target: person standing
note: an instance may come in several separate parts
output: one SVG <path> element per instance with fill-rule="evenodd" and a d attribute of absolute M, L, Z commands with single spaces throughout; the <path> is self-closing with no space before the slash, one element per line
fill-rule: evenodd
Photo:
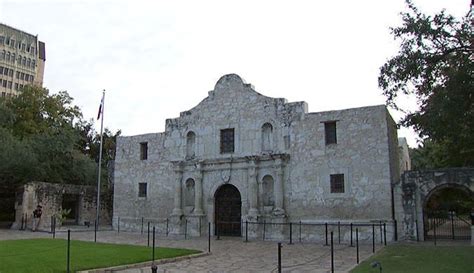
<path fill-rule="evenodd" d="M 41 205 L 37 205 L 37 207 L 33 212 L 33 221 L 32 230 L 34 233 L 38 227 L 41 219 L 42 213 L 42 207 Z"/>

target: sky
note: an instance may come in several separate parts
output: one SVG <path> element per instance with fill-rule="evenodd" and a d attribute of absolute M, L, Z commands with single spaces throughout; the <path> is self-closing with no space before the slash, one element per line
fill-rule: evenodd
<path fill-rule="evenodd" d="M 180 112 L 190 109 L 204 99 L 220 77 L 226 74 L 235 73 L 254 86 L 256 91 L 269 97 L 283 97 L 290 101 L 307 101 L 310 112 L 315 112 L 384 104 L 385 99 L 377 84 L 379 68 L 398 51 L 398 44 L 391 35 L 388 27 L 401 25 L 400 12 L 407 10 L 403 0 L 378 1 L 374 0 L 304 1 L 253 0 L 227 1 L 201 1 L 89 0 L 0 0 L 0 22 L 38 36 L 46 45 L 46 58 L 44 86 L 54 93 L 65 90 L 74 98 L 74 103 L 80 107 L 86 119 L 96 118 L 102 91 L 106 90 L 104 125 L 113 131 L 121 129 L 124 136 L 164 131 L 165 119 L 179 116 Z M 470 0 L 413 0 L 421 11 L 430 14 L 444 10 L 458 17 L 465 15 L 469 9 Z M 401 128 L 398 137 L 407 137 L 409 145 L 414 147 L 418 144 L 414 131 Z M 416 109 L 416 101 L 406 100 L 403 104 L 409 109 Z M 402 114 L 390 109 L 393 119 L 398 121 Z M 99 122 L 95 122 L 97 131 L 100 127 Z"/>

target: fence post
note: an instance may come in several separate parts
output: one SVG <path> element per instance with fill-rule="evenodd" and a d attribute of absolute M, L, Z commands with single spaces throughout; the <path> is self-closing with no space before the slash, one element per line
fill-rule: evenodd
<path fill-rule="evenodd" d="M 282 272 L 281 261 L 281 250 L 282 246 L 281 242 L 278 242 L 278 273 L 281 273 Z"/>
<path fill-rule="evenodd" d="M 245 242 L 248 242 L 248 220 L 246 220 L 245 236 Z"/>
<path fill-rule="evenodd" d="M 152 239 L 153 237 L 152 244 L 152 265 L 151 267 L 152 273 L 156 273 L 157 271 L 157 267 L 155 263 L 155 226 L 153 226 L 153 232 Z"/>
<path fill-rule="evenodd" d="M 380 244 L 383 244 L 382 229 L 382 221 L 379 221 L 379 225 L 380 235 Z"/>
<path fill-rule="evenodd" d="M 375 225 L 373 222 L 372 227 L 372 253 L 375 253 Z"/>
<path fill-rule="evenodd" d="M 153 264 L 155 260 L 155 233 L 156 229 L 155 231 L 155 226 L 153 226 L 152 241 L 152 260 Z"/>
<path fill-rule="evenodd" d="M 208 226 L 208 252 L 211 252 L 211 224 L 209 221 Z"/>
<path fill-rule="evenodd" d="M 328 224 L 326 221 L 325 226 L 325 246 L 328 246 Z"/>
<path fill-rule="evenodd" d="M 67 273 L 70 273 L 70 231 L 68 228 L 68 232 L 67 247 Z"/>
<path fill-rule="evenodd" d="M 397 224 L 397 220 L 395 219 L 393 220 L 394 224 L 394 240 L 397 241 L 398 241 L 398 233 Z"/>
<path fill-rule="evenodd" d="M 94 242 L 97 242 L 97 221 L 94 221 Z"/>
<path fill-rule="evenodd" d="M 418 224 L 418 220 L 415 220 L 416 238 L 417 242 L 419 242 L 419 235 Z"/>
<path fill-rule="evenodd" d="M 453 240 L 455 239 L 455 235 L 454 220 L 454 211 L 451 211 L 450 213 L 451 219 L 452 234 L 452 238 Z"/>
<path fill-rule="evenodd" d="M 338 244 L 340 244 L 340 221 L 338 221 Z"/>
<path fill-rule="evenodd" d="M 302 240 L 302 236 L 301 234 L 302 228 L 302 223 L 300 219 L 299 224 L 299 242 L 303 241 Z"/>
<path fill-rule="evenodd" d="M 289 243 L 290 245 L 293 244 L 292 241 L 292 222 L 290 222 L 290 236 L 289 234 L 290 238 L 290 242 Z"/>
<path fill-rule="evenodd" d="M 217 220 L 215 223 L 215 228 L 217 236 L 216 240 L 220 240 L 220 232 Z"/>
<path fill-rule="evenodd" d="M 185 241 L 187 238 L 187 224 L 188 220 L 186 218 L 185 220 L 185 226 L 184 235 Z"/>
<path fill-rule="evenodd" d="M 384 243 L 385 247 L 387 245 L 386 230 L 386 223 L 383 223 L 383 229 Z"/>
<path fill-rule="evenodd" d="M 264 219 L 263 226 L 263 241 L 265 241 L 265 237 L 266 227 L 266 222 Z"/>
<path fill-rule="evenodd" d="M 351 221 L 350 226 L 350 246 L 353 247 L 353 224 Z"/>
<path fill-rule="evenodd" d="M 148 220 L 147 227 L 147 247 L 151 246 L 150 245 L 150 223 Z"/>
<path fill-rule="evenodd" d="M 117 232 L 120 233 L 120 217 L 118 217 L 118 218 L 117 222 L 118 220 L 117 225 Z"/>
<path fill-rule="evenodd" d="M 356 250 L 357 264 L 359 264 L 359 247 L 358 232 L 358 228 L 356 228 Z"/>
<path fill-rule="evenodd" d="M 435 247 L 437 245 L 436 230 L 436 222 L 434 218 L 433 220 L 434 224 L 433 226 L 434 230 L 433 228 L 434 236 L 434 243 Z"/>
<path fill-rule="evenodd" d="M 166 218 L 166 235 L 168 238 L 169 231 L 168 226 L 169 228 L 169 220 L 170 219 Z"/>
<path fill-rule="evenodd" d="M 53 229 L 53 240 L 55 238 L 56 226 L 56 219 L 57 218 L 53 217 L 53 224 L 54 222 Z"/>
<path fill-rule="evenodd" d="M 141 217 L 141 234 L 143 234 L 144 230 L 144 217 Z"/>
<path fill-rule="evenodd" d="M 198 219 L 200 220 L 198 221 L 199 227 L 199 236 L 200 238 L 202 234 L 201 233 L 201 226 L 202 226 L 201 222 L 201 218 L 200 215 Z"/>
<path fill-rule="evenodd" d="M 333 233 L 331 230 L 331 246 L 330 244 L 331 248 L 331 273 L 334 273 L 334 255 L 333 240 Z"/>
<path fill-rule="evenodd" d="M 21 220 L 20 230 L 23 230 L 24 220 L 24 215 L 23 213 Z"/>

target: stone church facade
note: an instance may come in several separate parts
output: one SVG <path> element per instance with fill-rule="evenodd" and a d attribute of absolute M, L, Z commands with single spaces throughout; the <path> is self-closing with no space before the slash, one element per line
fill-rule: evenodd
<path fill-rule="evenodd" d="M 333 111 L 309 113 L 306 102 L 288 102 L 284 99 L 267 97 L 257 92 L 236 74 L 222 76 L 208 96 L 192 109 L 181 113 L 180 117 L 166 120 L 166 132 L 140 135 L 118 137 L 116 150 L 113 222 L 116 227 L 120 216 L 121 229 L 132 228 L 140 222 L 136 219 L 169 219 L 169 233 L 182 235 L 185 227 L 187 233 L 192 236 L 207 233 L 207 223 L 211 222 L 214 235 L 215 223 L 223 223 L 222 235 L 239 235 L 243 233 L 241 221 L 276 223 L 302 222 L 307 223 L 342 222 L 387 222 L 388 234 L 394 234 L 395 207 L 392 186 L 400 180 L 398 146 L 396 126 L 385 106 L 381 105 Z M 257 236 L 259 227 L 251 228 L 251 236 Z M 279 237 L 278 231 L 274 231 L 274 239 Z"/>

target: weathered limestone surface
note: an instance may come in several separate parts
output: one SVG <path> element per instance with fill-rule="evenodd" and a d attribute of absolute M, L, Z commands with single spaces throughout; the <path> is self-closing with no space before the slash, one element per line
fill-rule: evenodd
<path fill-rule="evenodd" d="M 64 184 L 60 184 L 41 182 L 30 182 L 21 187 L 17 193 L 17 199 L 15 203 L 15 221 L 11 228 L 18 229 L 22 227 L 22 221 L 28 220 L 23 228 L 32 228 L 32 222 L 33 212 L 38 204 L 42 206 L 42 216 L 37 229 L 51 231 L 51 216 L 57 216 L 60 209 L 62 209 L 64 195 L 68 195 L 75 198 L 77 207 L 75 224 L 84 226 L 86 221 L 93 225 L 96 218 L 96 206 L 97 192 L 95 187 L 91 186 Z M 101 193 L 100 221 L 100 225 L 111 225 L 112 204 L 111 191 L 106 191 Z M 57 222 L 57 228 L 61 225 Z"/>
<path fill-rule="evenodd" d="M 238 75 L 230 74 L 222 77 L 206 98 L 193 108 L 181 113 L 180 117 L 166 120 L 166 130 L 162 133 L 118 137 L 115 167 L 114 209 L 114 226 L 119 217 L 123 223 L 131 228 L 138 218 L 157 220 L 173 217 L 175 224 L 183 225 L 183 218 L 196 223 L 195 217 L 200 217 L 206 232 L 208 221 L 214 223 L 214 194 L 221 185 L 229 183 L 237 187 L 242 197 L 242 220 L 265 220 L 269 222 L 301 221 L 318 223 L 344 221 L 388 221 L 389 234 L 393 234 L 391 222 L 393 218 L 391 188 L 399 179 L 397 136 L 394 123 L 384 105 L 315 113 L 308 113 L 306 102 L 288 102 L 282 98 L 270 98 L 257 93 L 250 84 L 245 84 Z M 235 147 L 233 153 L 220 153 L 220 129 L 235 128 Z M 337 144 L 325 144 L 325 125 L 326 121 L 336 121 L 337 133 Z M 344 193 L 330 193 L 330 174 L 344 174 Z M 266 175 L 273 184 L 273 204 L 264 204 L 263 179 Z M 186 180 L 194 179 L 195 206 L 186 205 Z M 140 142 L 148 142 L 148 160 L 140 160 Z M 138 197 L 139 183 L 147 183 L 147 197 Z M 187 145 L 187 137 L 191 131 L 196 135 L 191 147 Z M 182 228 L 169 228 L 176 233 L 182 232 Z M 194 224 L 190 229 L 195 234 L 198 227 Z M 189 147 L 194 148 L 194 153 L 189 151 Z"/>
<path fill-rule="evenodd" d="M 401 203 L 402 210 L 398 210 L 396 217 L 400 232 L 400 239 L 416 240 L 417 232 L 418 231 L 419 240 L 424 240 L 423 207 L 431 195 L 438 190 L 447 187 L 454 187 L 462 189 L 474 194 L 474 168 L 452 168 L 450 169 L 442 169 L 422 171 L 409 171 L 404 173 L 400 184 L 396 186 L 396 191 L 400 194 L 396 197 L 400 199 L 396 201 Z"/>

